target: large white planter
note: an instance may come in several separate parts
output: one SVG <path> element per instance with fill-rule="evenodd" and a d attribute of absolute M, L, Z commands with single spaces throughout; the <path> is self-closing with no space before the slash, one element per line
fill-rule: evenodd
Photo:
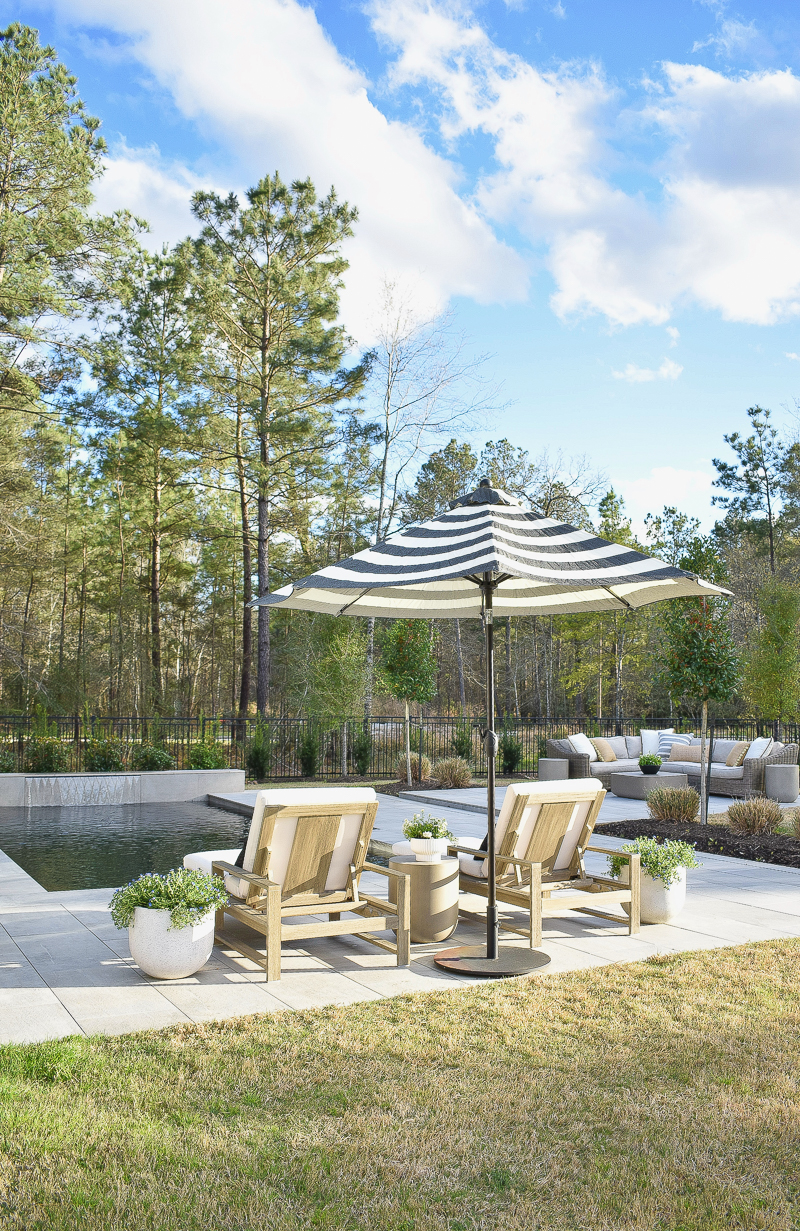
<path fill-rule="evenodd" d="M 157 978 L 176 979 L 187 977 L 204 966 L 211 954 L 214 940 L 215 911 L 211 911 L 197 924 L 178 929 L 170 929 L 171 916 L 169 910 L 159 910 L 136 906 L 133 923 L 128 928 L 129 947 L 132 958 L 145 973 Z"/>
<path fill-rule="evenodd" d="M 450 839 L 412 838 L 409 841 L 417 862 L 426 863 L 433 863 L 440 862 L 448 847 Z"/>
<path fill-rule="evenodd" d="M 686 898 L 686 868 L 682 867 L 677 870 L 677 876 L 667 888 L 662 879 L 654 879 L 642 869 L 641 873 L 641 921 L 645 923 L 658 924 L 668 923 L 684 909 Z"/>

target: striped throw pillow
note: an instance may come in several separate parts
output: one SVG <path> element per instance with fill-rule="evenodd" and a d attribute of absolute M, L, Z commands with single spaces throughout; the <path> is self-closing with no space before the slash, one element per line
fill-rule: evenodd
<path fill-rule="evenodd" d="M 692 737 L 691 734 L 679 734 L 663 732 L 659 734 L 658 753 L 663 762 L 669 760 L 673 745 L 690 746 Z"/>

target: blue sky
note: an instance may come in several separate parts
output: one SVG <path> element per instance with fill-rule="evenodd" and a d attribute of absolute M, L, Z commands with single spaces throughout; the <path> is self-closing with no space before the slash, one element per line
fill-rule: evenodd
<path fill-rule="evenodd" d="M 475 438 L 504 435 L 532 452 L 585 453 L 624 495 L 635 520 L 671 502 L 711 523 L 711 457 L 728 455 L 722 434 L 745 426 L 748 405 L 769 406 L 782 427 L 794 432 L 794 399 L 800 395 L 800 15 L 797 3 L 713 3 L 696 0 L 490 0 L 485 4 L 408 0 L 301 5 L 292 0 L 59 0 L 38 4 L 0 2 L 1 18 L 36 25 L 76 75 L 87 106 L 100 117 L 111 152 L 97 199 L 104 210 L 127 205 L 151 221 L 151 243 L 178 239 L 192 227 L 187 200 L 197 186 L 239 190 L 276 167 L 286 177 L 309 174 L 322 190 L 332 184 L 361 210 L 342 311 L 353 335 L 369 344 L 382 280 L 392 278 L 424 314 L 449 303 L 511 405 Z"/>

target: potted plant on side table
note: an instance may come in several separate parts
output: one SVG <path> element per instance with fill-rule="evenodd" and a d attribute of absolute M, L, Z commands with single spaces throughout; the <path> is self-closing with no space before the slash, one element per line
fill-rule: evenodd
<path fill-rule="evenodd" d="M 448 843 L 454 840 L 453 836 L 443 818 L 435 818 L 429 814 L 426 819 L 423 811 L 415 814 L 412 820 L 404 820 L 403 833 L 408 840 L 417 862 L 438 863 L 447 851 Z"/>
<path fill-rule="evenodd" d="M 641 878 L 640 884 L 641 898 L 640 915 L 642 922 L 656 924 L 668 922 L 679 914 L 685 905 L 686 893 L 686 869 L 701 866 L 696 858 L 694 848 L 686 842 L 668 840 L 660 842 L 655 838 L 640 837 L 622 847 L 623 852 L 640 854 Z M 610 874 L 623 882 L 627 881 L 628 865 L 620 856 L 608 854 Z"/>
<path fill-rule="evenodd" d="M 648 775 L 654 775 L 658 773 L 662 763 L 661 757 L 655 754 L 645 754 L 639 757 L 638 764 L 643 774 Z"/>
<path fill-rule="evenodd" d="M 116 891 L 110 902 L 112 920 L 119 929 L 127 928 L 131 956 L 145 973 L 158 978 L 179 979 L 193 974 L 207 962 L 213 948 L 215 911 L 225 906 L 229 899 L 222 878 L 194 870 L 179 868 L 164 874 L 144 874 Z"/>

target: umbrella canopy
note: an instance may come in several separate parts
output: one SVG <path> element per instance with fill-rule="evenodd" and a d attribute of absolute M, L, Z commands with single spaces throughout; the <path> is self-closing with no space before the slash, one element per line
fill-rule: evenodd
<path fill-rule="evenodd" d="M 479 488 L 453 502 L 451 509 L 440 516 L 406 528 L 369 548 L 256 600 L 252 604 L 328 613 L 396 618 L 479 618 L 485 607 L 482 588 L 486 574 L 492 577 L 494 615 L 535 615 L 623 610 L 677 597 L 714 597 L 728 592 L 694 574 L 572 526 L 526 511 L 517 499 L 483 482 Z"/>
<path fill-rule="evenodd" d="M 518 500 L 483 480 L 476 490 L 451 503 L 450 510 L 433 519 L 408 527 L 370 548 L 253 601 L 251 605 L 352 616 L 400 618 L 482 618 L 485 634 L 487 790 L 487 938 L 485 952 L 467 949 L 442 952 L 435 959 L 450 970 L 501 977 L 523 973 L 550 960 L 545 955 L 525 955 L 506 946 L 499 954 L 495 853 L 495 759 L 498 743 L 494 728 L 495 697 L 493 647 L 493 615 L 530 615 L 628 610 L 675 597 L 715 597 L 729 592 L 686 571 L 569 525 L 526 511 Z"/>

